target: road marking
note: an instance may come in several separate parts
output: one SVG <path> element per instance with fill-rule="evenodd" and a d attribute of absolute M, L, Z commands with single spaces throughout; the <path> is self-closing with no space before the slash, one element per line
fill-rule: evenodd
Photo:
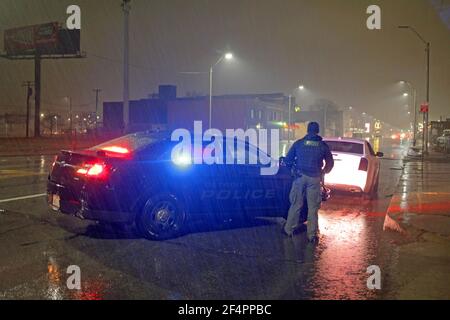
<path fill-rule="evenodd" d="M 17 197 L 6 199 L 2 199 L 1 198 L 0 203 L 11 202 L 21 200 L 29 199 L 33 198 L 42 197 L 48 195 L 45 193 L 41 193 L 43 194 L 38 194 L 25 196 Z"/>
<path fill-rule="evenodd" d="M 24 177 L 47 175 L 48 173 L 44 171 L 41 169 L 39 169 L 39 172 L 35 172 L 26 170 L 4 169 L 0 169 L 0 180 Z"/>

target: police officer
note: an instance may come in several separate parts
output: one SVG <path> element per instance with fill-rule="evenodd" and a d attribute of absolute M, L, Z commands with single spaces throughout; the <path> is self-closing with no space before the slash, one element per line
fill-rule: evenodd
<path fill-rule="evenodd" d="M 318 242 L 318 212 L 322 200 L 321 193 L 321 181 L 323 172 L 328 173 L 332 170 L 334 163 L 332 155 L 328 146 L 318 134 L 320 130 L 318 122 L 309 122 L 307 130 L 307 135 L 302 139 L 296 141 L 290 149 L 286 157 L 286 165 L 295 167 L 296 178 L 292 185 L 289 197 L 291 205 L 288 213 L 288 217 L 284 229 L 284 233 L 290 237 L 298 227 L 301 210 L 304 204 L 304 196 L 306 200 L 308 208 L 307 231 L 307 237 L 310 242 Z"/>

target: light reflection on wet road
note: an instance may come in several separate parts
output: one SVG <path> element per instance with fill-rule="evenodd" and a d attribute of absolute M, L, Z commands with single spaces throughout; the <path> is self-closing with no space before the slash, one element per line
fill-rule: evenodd
<path fill-rule="evenodd" d="M 49 214 L 43 198 L 0 203 L 0 209 L 7 210 L 0 214 L 0 238 L 3 244 L 0 249 L 0 298 L 87 299 L 123 299 L 127 298 L 174 299 L 362 299 L 377 298 L 377 293 L 366 288 L 366 268 L 373 264 L 382 264 L 388 257 L 379 256 L 379 249 L 382 244 L 382 227 L 386 210 L 400 173 L 402 148 L 396 147 L 383 149 L 388 157 L 382 163 L 379 200 L 367 201 L 356 195 L 334 193 L 331 200 L 323 204 L 320 214 L 321 241 L 318 247 L 308 243 L 303 232 L 292 239 L 286 238 L 280 233 L 281 221 L 276 219 L 260 219 L 252 226 L 230 226 L 219 229 L 207 229 L 165 242 L 153 242 L 137 238 L 131 230 L 116 231 L 94 223 L 78 220 L 63 215 Z M 45 189 L 46 171 L 54 157 L 5 158 L 0 163 L 0 199 L 42 193 Z M 66 286 L 67 275 L 66 268 L 70 265 L 79 265 L 82 271 L 82 290 L 68 290 Z"/>

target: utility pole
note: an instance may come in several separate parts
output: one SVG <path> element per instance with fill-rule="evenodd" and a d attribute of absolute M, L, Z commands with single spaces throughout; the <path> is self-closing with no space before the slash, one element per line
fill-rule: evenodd
<path fill-rule="evenodd" d="M 430 97 L 430 42 L 426 43 L 427 64 L 426 70 L 427 74 L 426 97 L 426 101 L 429 107 Z M 429 138 L 428 133 L 428 118 L 429 112 L 425 112 L 424 114 L 425 120 L 425 127 L 424 125 L 425 131 L 425 154 L 428 154 L 428 142 Z"/>
<path fill-rule="evenodd" d="M 34 58 L 35 60 L 35 82 L 34 80 L 35 86 L 35 99 L 34 130 L 34 137 L 40 137 L 41 133 L 40 126 L 40 111 L 41 89 L 41 58 L 39 54 L 36 54 Z"/>
<path fill-rule="evenodd" d="M 26 122 L 26 136 L 28 139 L 29 135 L 29 127 L 30 109 L 30 97 L 32 96 L 33 92 L 32 85 L 33 87 L 33 82 L 31 81 L 27 81 L 22 84 L 22 87 L 27 87 L 27 103 Z"/>
<path fill-rule="evenodd" d="M 103 91 L 102 90 L 97 88 L 92 90 L 96 93 L 96 103 L 95 120 L 95 126 L 97 130 L 98 124 L 98 100 L 99 92 Z"/>
<path fill-rule="evenodd" d="M 414 148 L 416 146 L 417 124 L 417 91 L 414 87 L 413 89 L 413 100 L 414 116 L 413 135 L 413 144 Z"/>
<path fill-rule="evenodd" d="M 131 9 L 131 5 L 130 4 L 131 0 L 123 0 L 122 7 L 124 15 L 124 24 L 123 47 L 124 51 L 123 56 L 123 111 L 124 129 L 125 131 L 129 124 L 129 13 Z"/>

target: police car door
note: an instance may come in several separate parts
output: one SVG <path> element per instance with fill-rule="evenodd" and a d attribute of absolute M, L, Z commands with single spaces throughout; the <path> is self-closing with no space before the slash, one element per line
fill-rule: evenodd
<path fill-rule="evenodd" d="M 239 174 L 239 178 L 242 182 L 242 198 L 241 203 L 243 208 L 248 212 L 256 216 L 260 215 L 271 215 L 276 216 L 283 215 L 284 208 L 288 199 L 288 191 L 290 187 L 289 183 L 290 175 L 277 171 L 276 174 L 263 174 L 262 169 L 270 167 L 270 157 L 256 147 L 246 142 L 245 145 L 245 150 L 236 150 L 235 154 L 237 166 L 236 167 Z M 260 162 L 263 158 L 265 165 Z M 255 164 L 254 159 L 258 159 Z M 245 152 L 245 154 L 240 153 Z"/>

